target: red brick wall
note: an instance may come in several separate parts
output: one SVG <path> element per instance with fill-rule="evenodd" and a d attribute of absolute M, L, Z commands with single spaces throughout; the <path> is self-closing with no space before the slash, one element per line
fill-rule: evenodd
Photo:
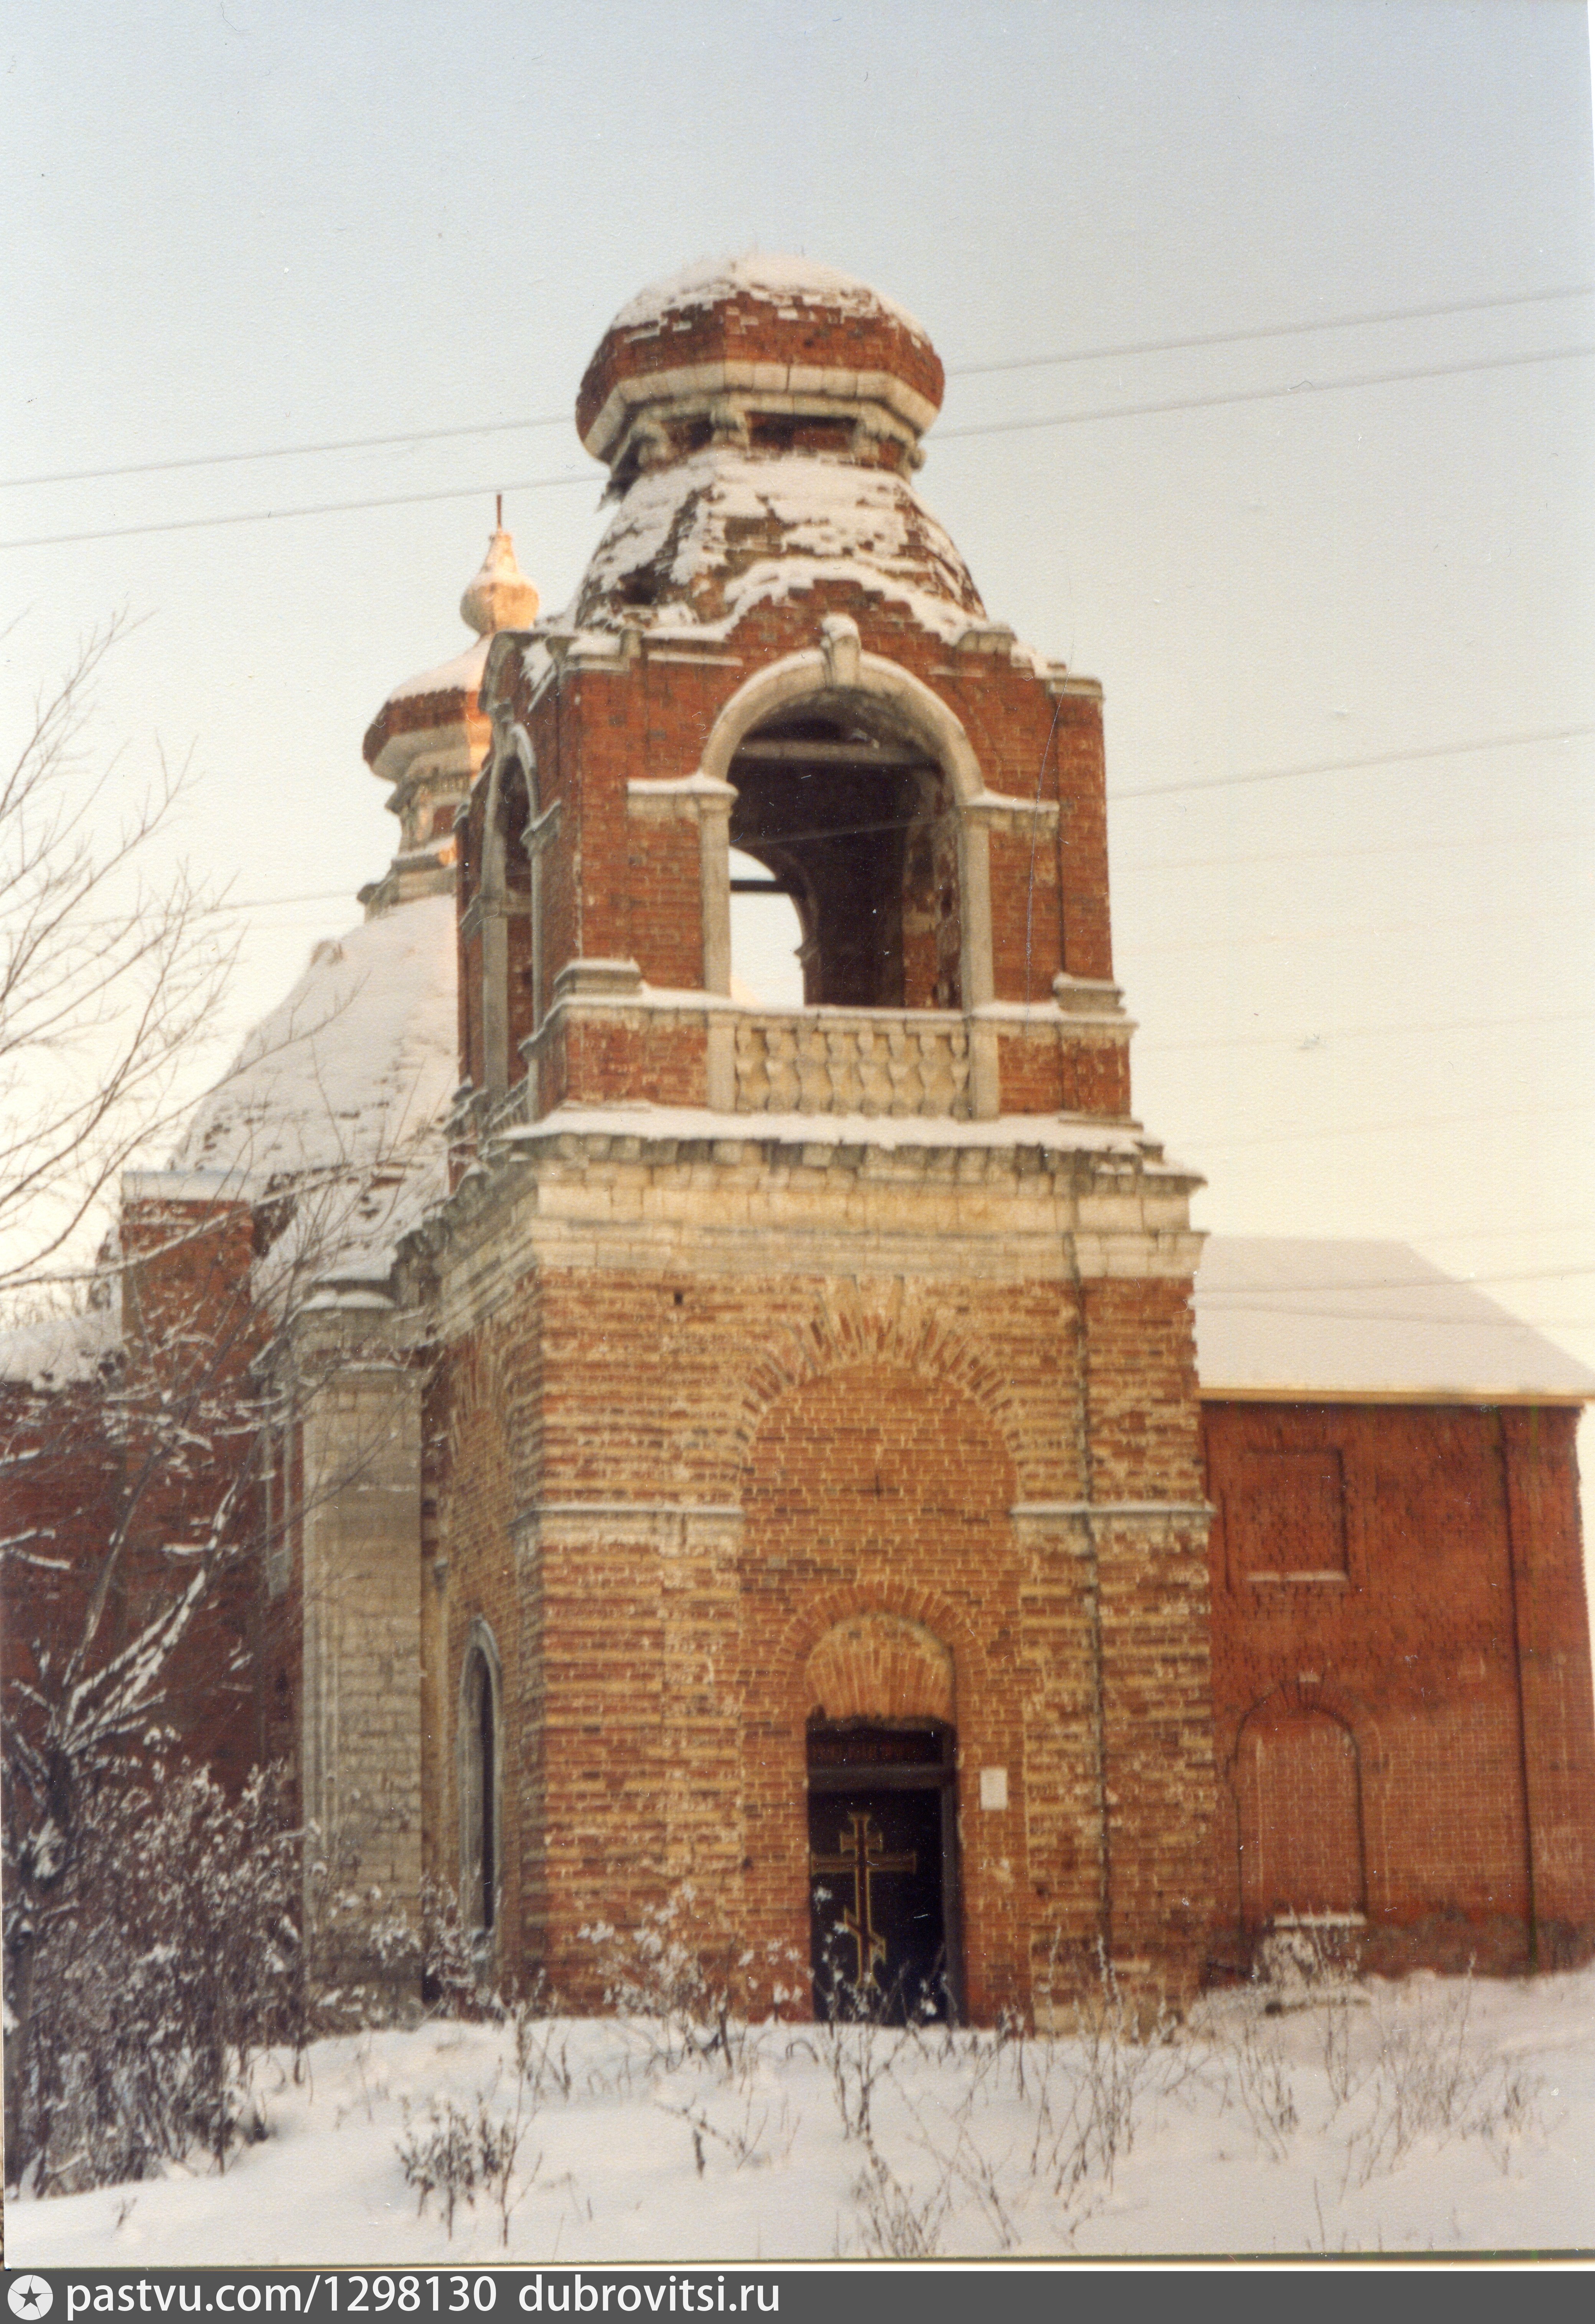
<path fill-rule="evenodd" d="M 702 987 L 703 932 L 697 825 L 627 814 L 626 783 L 693 775 L 721 707 L 753 672 L 816 641 L 824 614 L 845 611 L 858 621 L 864 651 L 890 659 L 936 692 L 964 726 L 988 789 L 1018 799 L 1058 803 L 1058 823 L 990 832 L 994 994 L 1000 1001 L 1047 1001 L 1058 970 L 1097 980 L 1111 977 L 1100 704 L 1087 693 L 1056 698 L 1029 667 L 992 653 L 956 651 L 928 633 L 904 608 L 851 584 L 823 583 L 781 606 L 756 606 L 737 626 L 735 655 L 700 662 L 654 656 L 644 639 L 609 667 L 564 669 L 533 703 L 524 673 L 514 668 L 507 682 L 537 753 L 540 813 L 559 801 L 561 818 L 544 855 L 541 910 L 542 993 L 551 1001 L 557 972 L 574 958 L 635 958 L 648 982 L 681 991 Z M 1122 1118 L 1129 1107 L 1126 1058 L 1074 1043 L 1043 1066 L 1014 1059 L 1011 1098 L 1017 1110 L 1077 1110 Z M 475 891 L 483 781 L 478 779 L 461 875 L 462 910 Z M 467 1024 L 465 1066 L 480 1084 L 479 1036 Z M 467 983 L 480 973 L 478 947 L 468 945 L 463 967 Z M 618 1080 L 610 1095 L 653 1095 Z M 555 1074 L 550 1091 L 570 1085 Z"/>
<path fill-rule="evenodd" d="M 858 372 L 883 371 L 904 380 L 934 407 L 940 407 L 944 383 L 942 366 L 929 341 L 884 306 L 872 312 L 842 315 L 814 300 L 793 310 L 746 291 L 735 291 L 709 305 L 680 309 L 638 329 L 612 329 L 605 335 L 582 379 L 577 403 L 577 428 L 584 439 L 618 381 L 666 369 L 732 362 L 813 365 Z"/>
<path fill-rule="evenodd" d="M 1368 1957 L 1378 1963 L 1506 1967 L 1585 1957 L 1595 1944 L 1595 1731 L 1579 1540 L 1572 1413 L 1458 1406 L 1208 1403 L 1202 1409 L 1208 1483 L 1219 1512 L 1212 1530 L 1212 1665 L 1219 1762 L 1228 1775 L 1219 1878 L 1233 1955 L 1288 1878 L 1362 1888 L 1369 1923 Z M 1337 1871 L 1295 1833 L 1315 1786 L 1325 1787 L 1318 1827 L 1326 1849 L 1333 1829 Z M 1354 1822 L 1359 1860 L 1346 1860 Z"/>
<path fill-rule="evenodd" d="M 1091 1583 L 1086 1562 L 1053 1532 L 1039 1538 L 1009 1517 L 1014 1502 L 1080 1498 L 1073 1292 L 1059 1283 L 893 1285 L 637 1271 L 552 1270 L 524 1281 L 493 1322 L 440 1366 L 427 1429 L 447 1449 L 438 1524 L 450 1550 L 442 1669 L 428 1676 L 438 1762 L 429 1780 L 429 1860 L 452 1879 L 459 1857 L 453 1736 L 459 1674 L 472 1620 L 489 1622 L 504 1661 L 506 1706 L 504 1960 L 513 1971 L 542 1963 L 570 2000 L 601 2001 L 584 1925 L 628 1924 L 691 1880 L 703 1937 L 806 1948 L 805 1722 L 814 1705 L 815 1651 L 840 1622 L 875 1612 L 919 1628 L 950 1660 L 962 1790 L 964 1948 L 969 2007 L 981 2016 L 1080 1973 L 1101 1926 L 1100 1787 L 1093 1722 Z M 1113 1843 L 1111 1941 L 1151 1982 L 1189 1991 L 1210 1921 L 1211 1782 L 1201 1526 L 1182 1536 L 1104 1526 L 1099 1572 Z M 1186 1287 L 1122 1286 L 1092 1294 L 1093 1398 L 1112 1490 L 1132 1480 L 1138 1499 L 1191 1499 L 1195 1469 Z M 882 1664 L 876 1716 L 897 1715 L 913 1673 Z M 978 1806 L 980 1767 L 1007 1770 L 1007 1808 Z"/>
<path fill-rule="evenodd" d="M 182 1591 L 194 1565 L 181 1553 L 203 1547 L 217 1532 L 227 1551 L 212 1589 L 171 1656 L 152 1723 L 174 1729 L 178 1749 L 236 1785 L 271 1745 L 264 1642 L 267 1623 L 253 1492 L 235 1501 L 230 1489 L 258 1439 L 259 1414 L 247 1367 L 260 1340 L 247 1291 L 253 1219 L 243 1205 L 151 1200 L 124 1208 L 124 1350 L 98 1382 L 42 1393 L 14 1383 L 0 1388 L 0 1532 L 32 1554 L 4 1561 L 4 1657 L 8 1717 L 32 1717 L 14 1684 L 39 1685 L 43 1656 L 57 1675 L 83 1641 L 89 1600 L 108 1564 L 112 1582 L 85 1667 L 100 1668 Z"/>

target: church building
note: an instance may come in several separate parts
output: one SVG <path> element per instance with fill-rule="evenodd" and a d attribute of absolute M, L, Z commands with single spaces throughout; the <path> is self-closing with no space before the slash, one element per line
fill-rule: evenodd
<path fill-rule="evenodd" d="M 612 513 L 571 605 L 545 618 L 502 530 L 463 603 L 477 644 L 388 697 L 366 741 L 403 832 L 394 865 L 199 1114 L 172 1169 L 129 1185 L 129 1221 L 252 1217 L 255 1277 L 333 1148 L 357 1195 L 277 1344 L 292 1416 L 273 1440 L 256 1630 L 258 1748 L 294 1760 L 303 1810 L 385 1913 L 450 1888 L 491 1973 L 602 2006 L 593 1931 L 665 1911 L 706 1958 L 752 1958 L 753 1997 L 973 2019 L 1013 2009 L 1045 2024 L 1108 1966 L 1129 1996 L 1181 2006 L 1208 1977 L 1246 1973 L 1264 1939 L 1305 1926 L 1370 1968 L 1552 1966 L 1595 1950 L 1595 1730 L 1572 1436 L 1595 1378 L 1397 1246 L 1231 1243 L 1204 1253 L 1189 1209 L 1200 1184 L 1133 1115 L 1127 1017 L 1111 964 L 1101 689 L 995 619 L 914 485 L 943 371 L 922 327 L 885 297 L 811 262 L 756 258 L 696 269 L 640 295 L 604 333 L 577 397 L 580 440 L 609 469 Z M 787 899 L 802 987 L 776 1006 L 746 989 L 732 940 L 741 897 Z"/>

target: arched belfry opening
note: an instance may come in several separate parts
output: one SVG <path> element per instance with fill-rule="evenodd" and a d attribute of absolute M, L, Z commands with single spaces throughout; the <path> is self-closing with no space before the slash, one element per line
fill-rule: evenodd
<path fill-rule="evenodd" d="M 804 1004 L 858 1009 L 958 1009 L 962 1006 L 960 956 L 962 940 L 957 802 L 947 771 L 886 705 L 867 696 L 836 693 L 779 710 L 740 740 L 728 770 L 737 795 L 729 824 L 731 848 L 765 868 L 772 892 L 791 898 L 800 926 Z M 749 882 L 734 881 L 734 894 L 756 892 Z"/>

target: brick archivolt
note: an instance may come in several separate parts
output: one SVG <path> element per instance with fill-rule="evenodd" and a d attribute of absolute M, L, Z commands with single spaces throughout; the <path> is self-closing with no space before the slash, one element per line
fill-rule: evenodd
<path fill-rule="evenodd" d="M 809 1653 L 804 1676 L 810 1712 L 831 1720 L 933 1719 L 954 1722 L 954 1671 L 951 1653 L 923 1624 L 890 1612 L 872 1611 L 853 1615 L 834 1625 Z"/>
<path fill-rule="evenodd" d="M 991 1351 L 949 1323 L 913 1281 L 901 1277 L 870 1290 L 857 1283 L 823 1281 L 807 1319 L 771 1337 L 746 1382 L 734 1431 L 746 1462 L 781 1399 L 832 1372 L 863 1364 L 886 1364 L 960 1393 L 974 1404 L 1000 1441 L 1010 1463 L 1017 1472 L 1030 1450 L 1024 1422 L 1005 1411 Z"/>

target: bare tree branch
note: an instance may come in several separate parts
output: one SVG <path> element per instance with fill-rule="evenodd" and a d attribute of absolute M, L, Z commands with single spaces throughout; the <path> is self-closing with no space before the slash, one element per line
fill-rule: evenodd
<path fill-rule="evenodd" d="M 132 1158 L 178 1116 L 181 1068 L 191 1066 L 194 1047 L 211 1028 L 236 948 L 215 934 L 211 900 L 181 867 L 157 878 L 158 857 L 190 783 L 189 770 L 162 763 L 157 779 L 108 832 L 106 810 L 116 760 L 94 769 L 87 752 L 96 683 L 108 658 L 135 626 L 118 613 L 90 633 L 60 685 L 40 696 L 14 761 L 0 776 L 0 1296 L 39 1283 L 79 1232 Z"/>

